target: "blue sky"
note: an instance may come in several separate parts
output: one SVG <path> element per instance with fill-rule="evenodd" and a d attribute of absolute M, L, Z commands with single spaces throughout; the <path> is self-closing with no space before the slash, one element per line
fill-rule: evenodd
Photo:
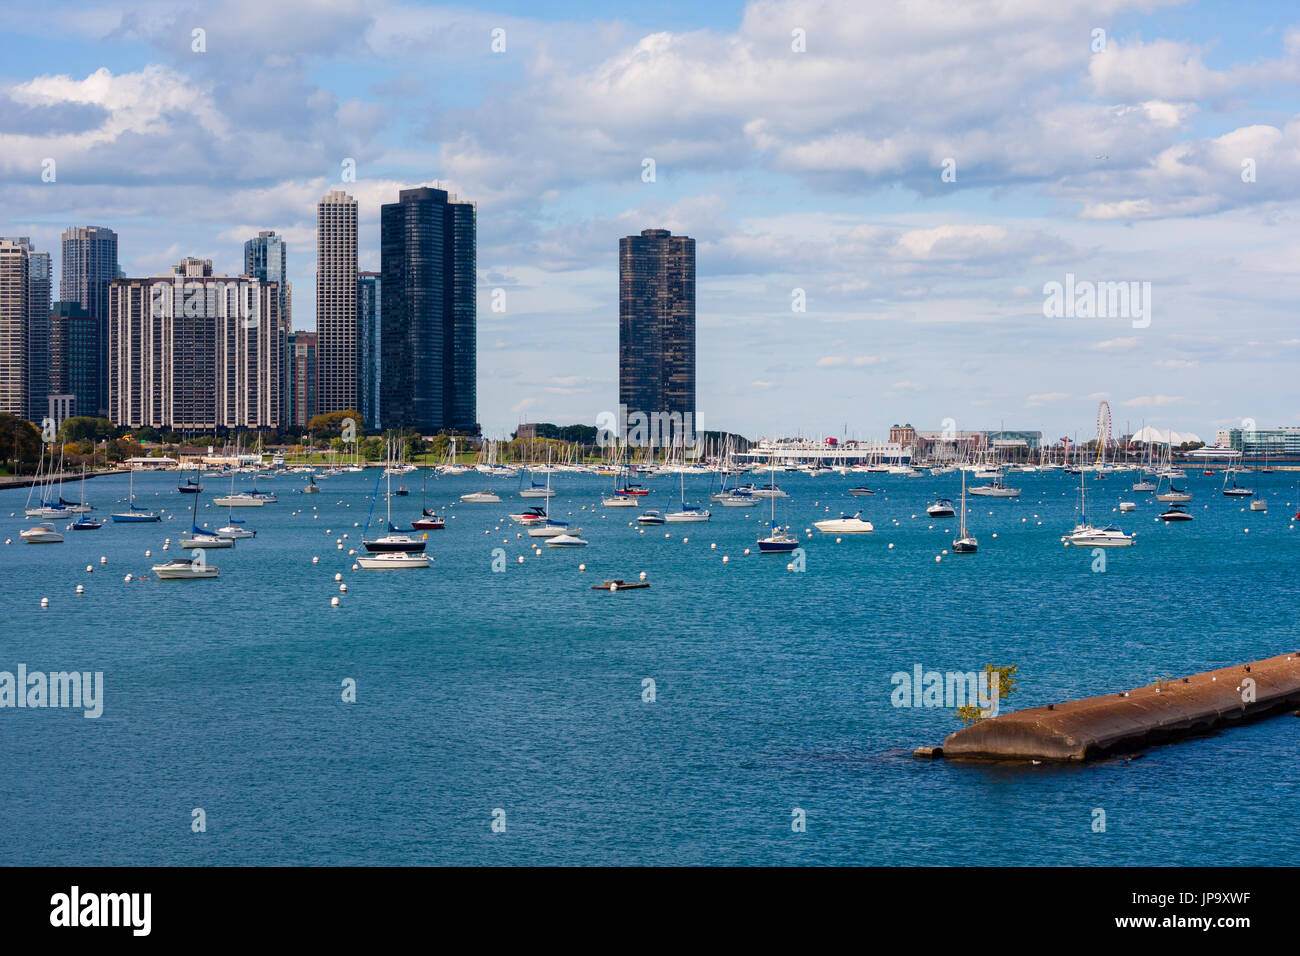
<path fill-rule="evenodd" d="M 698 397 L 700 424 L 748 433 L 881 435 L 890 425 L 1043 428 L 1051 435 L 1091 436 L 1098 401 L 1109 400 L 1118 427 L 1148 423 L 1203 435 L 1250 417 L 1261 424 L 1300 424 L 1297 219 L 1300 212 L 1300 13 L 1291 4 L 948 2 L 498 3 L 478 7 L 376 2 L 53 3 L 38 17 L 12 4 L 0 12 L 0 235 L 28 235 L 53 252 L 66 225 L 102 223 L 118 230 L 127 274 L 154 274 L 188 254 L 213 258 L 218 270 L 238 270 L 243 239 L 269 227 L 287 236 L 297 328 L 314 325 L 314 201 L 338 184 L 343 159 L 356 160 L 364 268 L 378 269 L 378 209 L 404 186 L 435 181 L 479 205 L 479 418 L 498 435 L 522 421 L 592 422 L 617 400 L 617 238 L 662 226 L 697 237 Z M 1044 286 L 1070 274 L 1085 281 L 1150 283 L 1150 319 L 1044 317 Z M 494 288 L 506 289 L 506 312 L 489 309 Z M 40 181 L 45 158 L 57 161 L 56 182 Z M 505 30 L 506 52 L 489 48 L 496 28 Z M 643 159 L 655 159 L 655 182 L 642 181 Z M 794 289 L 806 295 L 806 312 L 791 311 Z M 193 30 L 205 30 L 206 50 L 192 50 Z"/>

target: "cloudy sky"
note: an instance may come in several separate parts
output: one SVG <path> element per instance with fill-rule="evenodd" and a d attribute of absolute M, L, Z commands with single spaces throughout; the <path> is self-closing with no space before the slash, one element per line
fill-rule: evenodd
<path fill-rule="evenodd" d="M 113 226 L 129 276 L 161 272 L 186 254 L 212 258 L 218 271 L 240 271 L 243 239 L 272 228 L 288 237 L 296 328 L 314 327 L 315 203 L 355 161 L 363 269 L 379 269 L 379 206 L 404 186 L 435 182 L 479 204 L 479 418 L 492 435 L 523 421 L 592 422 L 617 402 L 617 238 L 655 226 L 696 237 L 700 424 L 750 434 L 877 436 L 891 425 L 1031 428 L 1090 438 L 1099 400 L 1109 400 L 1118 432 L 1127 421 L 1202 433 L 1252 417 L 1261 425 L 1300 423 L 1300 97 L 1300 9 L 1292 3 L 862 0 L 621 3 L 486 1 L 483 9 L 364 0 L 75 3 L 0 6 L 0 235 L 27 235 L 57 253 L 59 232 L 73 223 Z M 1045 285 L 1078 281 L 1151 283 L 1146 317 L 1044 316 Z M 491 311 L 493 289 L 506 289 L 505 312 Z"/>

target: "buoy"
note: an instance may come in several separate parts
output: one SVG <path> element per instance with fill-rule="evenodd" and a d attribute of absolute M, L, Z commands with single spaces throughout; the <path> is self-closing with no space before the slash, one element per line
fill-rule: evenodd
<path fill-rule="evenodd" d="M 639 580 L 645 581 L 647 577 L 647 572 L 643 571 L 639 573 Z"/>
<path fill-rule="evenodd" d="M 340 603 L 340 599 L 336 596 L 331 598 L 331 607 L 338 607 Z"/>
<path fill-rule="evenodd" d="M 687 537 L 683 537 L 682 541 L 683 545 L 689 542 L 689 538 Z"/>
<path fill-rule="evenodd" d="M 106 556 L 101 556 L 100 561 L 99 563 L 102 565 L 106 565 L 107 561 L 107 560 Z"/>
<path fill-rule="evenodd" d="M 617 583 L 611 582 L 608 589 L 612 592 L 616 592 L 618 590 Z"/>
<path fill-rule="evenodd" d="M 151 557 L 151 552 L 150 550 L 146 550 L 143 555 L 147 558 Z"/>
<path fill-rule="evenodd" d="M 525 560 L 524 556 L 520 555 L 519 557 L 518 555 L 518 563 L 522 564 L 526 561 Z"/>
<path fill-rule="evenodd" d="M 359 565 L 355 563 L 354 563 L 351 568 L 354 572 L 359 570 Z"/>
<path fill-rule="evenodd" d="M 578 570 L 581 572 L 585 572 L 586 568 L 585 564 L 580 564 Z"/>
<path fill-rule="evenodd" d="M 342 573 L 336 573 L 334 577 L 335 582 L 342 582 Z"/>
<path fill-rule="evenodd" d="M 937 555 L 936 555 L 935 559 L 936 563 L 941 562 L 942 558 L 941 556 Z"/>
<path fill-rule="evenodd" d="M 712 550 L 716 550 L 716 543 L 711 543 L 710 545 L 710 549 Z"/>
<path fill-rule="evenodd" d="M 835 540 L 836 544 L 841 543 L 842 539 L 839 537 L 838 536 Z"/>
<path fill-rule="evenodd" d="M 888 549 L 892 550 L 894 547 L 894 543 L 890 542 L 888 545 Z"/>
<path fill-rule="evenodd" d="M 339 589 L 340 593 L 347 593 L 347 584 L 340 584 Z"/>
<path fill-rule="evenodd" d="M 124 582 L 129 584 L 132 580 L 132 575 L 128 574 L 124 576 Z"/>
<path fill-rule="evenodd" d="M 86 568 L 86 573 L 93 573 L 93 565 L 87 565 Z"/>
<path fill-rule="evenodd" d="M 313 556 L 312 561 L 314 565 L 319 563 L 319 559 L 317 556 Z"/>
<path fill-rule="evenodd" d="M 747 556 L 752 552 L 748 548 L 744 550 L 743 554 Z"/>
<path fill-rule="evenodd" d="M 40 604 L 42 608 L 48 608 L 49 604 L 49 600 L 48 597 L 42 597 Z"/>
<path fill-rule="evenodd" d="M 722 561 L 725 564 L 729 562 L 729 558 L 727 556 L 723 556 Z M 745 552 L 748 553 L 748 551 Z"/>
<path fill-rule="evenodd" d="M 84 585 L 76 585 L 76 593 L 79 595 L 84 594 Z"/>

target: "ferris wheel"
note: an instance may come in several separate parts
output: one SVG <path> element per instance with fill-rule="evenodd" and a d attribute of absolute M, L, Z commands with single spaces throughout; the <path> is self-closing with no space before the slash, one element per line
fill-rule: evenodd
<path fill-rule="evenodd" d="M 1111 411 L 1108 401 L 1103 400 L 1099 403 L 1097 415 L 1097 458 L 1099 462 L 1103 460 L 1106 447 L 1112 443 L 1112 420 Z"/>

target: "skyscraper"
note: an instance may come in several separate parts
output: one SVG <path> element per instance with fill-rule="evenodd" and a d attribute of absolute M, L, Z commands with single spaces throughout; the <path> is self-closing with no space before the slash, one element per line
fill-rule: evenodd
<path fill-rule="evenodd" d="M 317 332 L 294 331 L 289 333 L 290 364 L 289 369 L 290 389 L 290 412 L 289 425 L 304 429 L 316 413 L 317 391 Z"/>
<path fill-rule="evenodd" d="M 284 340 L 287 346 L 289 335 L 292 329 L 291 304 L 291 292 L 287 276 L 287 253 L 284 240 L 273 231 L 260 231 L 257 237 L 246 241 L 244 245 L 244 274 L 266 283 L 275 282 L 279 290 L 279 312 L 284 329 Z M 281 419 L 288 422 L 291 400 L 289 385 L 290 376 L 286 374 L 283 378 L 284 391 L 281 400 Z M 282 358 L 282 367 L 289 368 L 290 356 L 288 351 Z"/>
<path fill-rule="evenodd" d="M 360 272 L 358 282 L 358 371 L 359 411 L 363 419 L 373 428 L 382 428 L 380 407 L 381 359 L 382 278 L 379 272 Z"/>
<path fill-rule="evenodd" d="M 11 238 L 0 238 L 0 411 L 22 418 L 28 417 L 28 332 L 27 313 L 29 306 L 29 249 L 26 240 Z"/>
<path fill-rule="evenodd" d="M 280 423 L 285 332 L 279 316 L 279 285 L 253 278 L 214 275 L 210 260 L 185 259 L 168 275 L 114 281 L 110 296 L 110 418 L 119 425 L 206 431 L 243 428 L 279 428 Z"/>
<path fill-rule="evenodd" d="M 317 342 L 317 414 L 357 409 L 357 294 L 358 208 L 356 200 L 340 190 L 333 190 L 318 202 L 318 214 L 316 304 Z"/>
<path fill-rule="evenodd" d="M 101 355 L 99 380 L 100 384 L 99 409 L 105 411 L 108 407 L 108 345 L 109 285 L 119 276 L 118 259 L 118 237 L 114 231 L 105 227 L 87 226 L 69 228 L 62 235 L 62 265 L 59 297 L 61 301 L 78 301 L 99 322 Z"/>
<path fill-rule="evenodd" d="M 49 346 L 52 288 L 52 271 L 51 258 L 48 253 L 29 250 L 29 267 L 28 309 L 27 313 L 28 419 L 39 424 L 47 412 L 47 399 L 50 388 L 49 372 L 50 356 Z"/>
<path fill-rule="evenodd" d="M 398 202 L 381 206 L 381 258 L 382 294 L 380 406 L 385 427 L 416 428 L 427 434 L 443 429 L 472 431 L 477 427 L 476 400 L 476 206 L 436 188 L 420 187 L 400 191 Z"/>
<path fill-rule="evenodd" d="M 81 416 L 94 416 L 98 414 L 100 346 L 98 322 L 78 302 L 60 302 L 53 303 L 51 312 L 49 353 L 50 359 L 50 394 L 74 396 L 69 414 Z"/>
<path fill-rule="evenodd" d="M 646 229 L 639 235 L 620 239 L 620 316 L 619 399 L 629 417 L 638 412 L 648 417 L 656 415 L 680 415 L 682 423 L 695 421 L 695 244 L 692 238 L 672 235 L 667 229 Z"/>

